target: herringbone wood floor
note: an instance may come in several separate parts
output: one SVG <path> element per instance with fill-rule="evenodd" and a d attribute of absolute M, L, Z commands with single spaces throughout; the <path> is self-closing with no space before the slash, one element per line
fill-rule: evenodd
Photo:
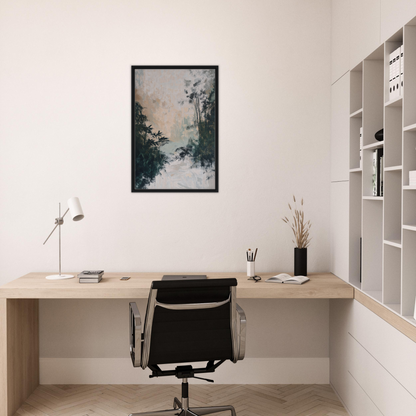
<path fill-rule="evenodd" d="M 140 412 L 171 409 L 174 395 L 180 398 L 180 385 L 42 385 L 37 388 L 15 415 L 32 416 L 125 416 L 132 412 Z M 234 405 L 238 416 L 347 416 L 347 413 L 329 385 L 190 385 L 190 407 L 195 407 L 208 405 Z M 218 416 L 229 416 L 229 412 L 222 412 Z"/>

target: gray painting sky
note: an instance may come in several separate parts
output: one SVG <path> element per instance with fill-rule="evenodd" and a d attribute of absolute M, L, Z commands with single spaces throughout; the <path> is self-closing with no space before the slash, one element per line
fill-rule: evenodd
<path fill-rule="evenodd" d="M 197 133 L 196 128 L 186 129 L 186 127 L 193 124 L 194 120 L 194 107 L 185 96 L 185 79 L 190 80 L 194 79 L 189 70 L 181 69 L 176 70 L 154 69 L 140 69 L 135 71 L 135 98 L 143 107 L 143 113 L 147 116 L 149 124 L 153 125 L 153 132 L 160 130 L 171 142 L 160 149 L 166 153 L 171 153 L 178 147 L 187 145 L 189 138 L 196 138 Z"/>

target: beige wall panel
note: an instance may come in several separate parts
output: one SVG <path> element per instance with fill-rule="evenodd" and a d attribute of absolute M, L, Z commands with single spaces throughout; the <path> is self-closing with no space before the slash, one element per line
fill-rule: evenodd
<path fill-rule="evenodd" d="M 335 83 L 331 86 L 331 181 L 345 181 L 349 179 L 349 107 L 350 84 L 349 77 L 349 73 L 347 73 Z"/>
<path fill-rule="evenodd" d="M 377 48 L 381 44 L 380 35 L 380 0 L 368 0 L 364 1 L 360 0 L 350 0 L 350 69 L 354 68 L 357 64 L 365 58 Z"/>
<path fill-rule="evenodd" d="M 332 15 L 331 26 L 331 84 L 336 81 L 349 70 L 349 62 L 350 34 L 350 0 L 331 0 L 331 17 Z"/>
<path fill-rule="evenodd" d="M 330 219 L 331 229 L 331 272 L 346 281 L 348 281 L 349 271 L 349 208 L 348 200 L 349 196 L 349 181 L 343 182 L 335 182 L 331 183 L 331 215 Z"/>
<path fill-rule="evenodd" d="M 416 0 L 381 0 L 381 40 L 383 42 L 387 39 L 414 17 L 416 16 Z"/>

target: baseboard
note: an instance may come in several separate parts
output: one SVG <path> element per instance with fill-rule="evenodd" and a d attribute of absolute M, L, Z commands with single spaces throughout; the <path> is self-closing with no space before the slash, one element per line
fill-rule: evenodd
<path fill-rule="evenodd" d="M 235 364 L 227 362 L 217 369 L 214 374 L 206 374 L 207 378 L 213 378 L 217 384 L 329 384 L 329 358 L 247 358 Z M 148 378 L 150 371 L 132 367 L 130 359 L 126 358 L 40 358 L 40 384 L 149 384 L 158 383 L 173 384 L 177 381 L 171 377 L 162 377 L 157 380 Z M 200 381 L 194 379 L 195 383 Z"/>

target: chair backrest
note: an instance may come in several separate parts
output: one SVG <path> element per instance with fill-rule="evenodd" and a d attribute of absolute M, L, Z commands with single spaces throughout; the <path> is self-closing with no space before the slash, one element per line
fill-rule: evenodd
<path fill-rule="evenodd" d="M 237 334 L 235 325 L 236 319 L 236 309 L 235 296 L 237 283 L 236 279 L 205 279 L 207 280 L 167 281 L 153 281 L 149 296 L 144 327 L 144 336 L 141 367 L 145 368 L 150 365 L 197 362 L 229 359 L 235 362 L 238 358 Z"/>

